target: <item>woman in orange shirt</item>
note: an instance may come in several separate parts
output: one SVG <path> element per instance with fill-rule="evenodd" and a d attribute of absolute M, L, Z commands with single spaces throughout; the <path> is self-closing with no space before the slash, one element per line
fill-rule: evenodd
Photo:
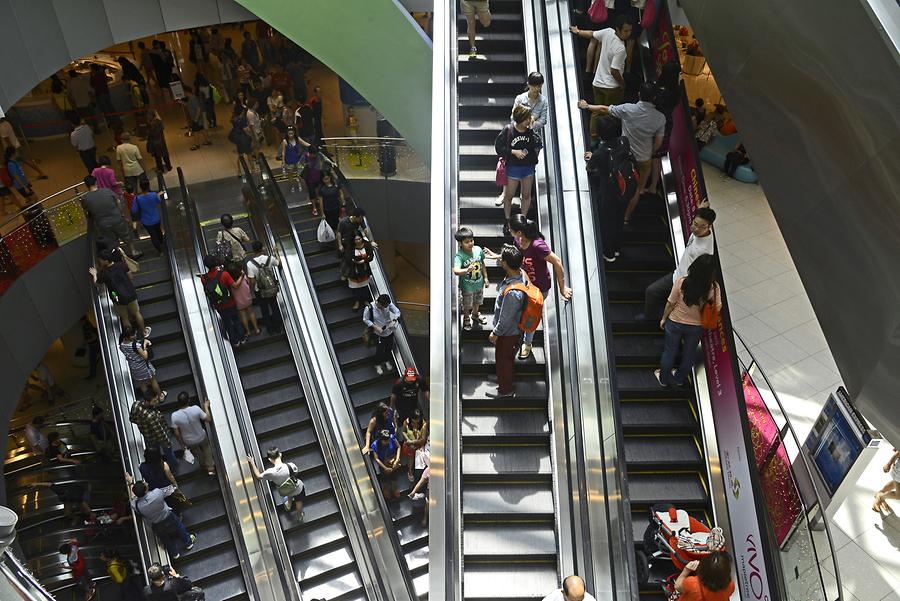
<path fill-rule="evenodd" d="M 700 560 L 689 562 L 675 581 L 675 590 L 681 594 L 678 601 L 728 601 L 735 588 L 731 575 L 731 567 L 732 561 L 730 555 L 724 551 L 714 551 Z"/>

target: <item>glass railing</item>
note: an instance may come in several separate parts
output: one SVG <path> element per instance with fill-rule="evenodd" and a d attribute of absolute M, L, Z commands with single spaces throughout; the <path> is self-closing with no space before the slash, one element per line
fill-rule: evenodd
<path fill-rule="evenodd" d="M 21 210 L 16 214 L 6 218 L 0 227 L 0 294 L 4 293 L 17 278 L 55 250 L 85 233 L 87 225 L 87 219 L 79 201 L 81 196 L 87 191 L 83 183 L 78 183 L 55 193 Z"/>
<path fill-rule="evenodd" d="M 407 143 L 404 138 L 370 137 L 334 137 L 322 139 L 322 146 L 344 176 L 349 179 L 375 179 L 384 178 L 400 180 L 426 182 L 430 181 L 430 169 Z"/>
<path fill-rule="evenodd" d="M 430 307 L 428 304 L 395 300 L 394 304 L 401 310 L 408 335 L 420 337 L 427 337 L 429 333 Z"/>
<path fill-rule="evenodd" d="M 836 562 L 829 524 L 822 517 L 821 500 L 812 482 L 811 468 L 800 441 L 776 392 L 739 333 L 735 331 L 741 379 L 753 446 L 753 452 L 758 472 L 770 529 L 778 546 L 778 553 L 774 555 L 780 563 L 786 597 L 792 601 L 833 601 L 841 598 L 840 576 Z"/>

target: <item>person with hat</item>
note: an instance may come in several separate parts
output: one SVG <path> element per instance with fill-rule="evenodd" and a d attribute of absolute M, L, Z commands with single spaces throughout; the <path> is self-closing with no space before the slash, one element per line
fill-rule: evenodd
<path fill-rule="evenodd" d="M 388 429 L 384 429 L 379 432 L 378 438 L 370 445 L 379 481 L 381 482 L 382 492 L 386 499 L 396 499 L 401 494 L 397 491 L 396 482 L 396 474 L 400 467 L 400 456 L 401 448 L 393 434 Z"/>
<path fill-rule="evenodd" d="M 404 369 L 402 377 L 395 380 L 390 397 L 390 406 L 396 411 L 398 423 L 403 423 L 419 405 L 419 396 L 420 392 L 424 394 L 426 402 L 430 401 L 429 385 L 418 375 L 414 367 L 409 366 Z"/>
<path fill-rule="evenodd" d="M 147 574 L 150 584 L 144 587 L 143 596 L 146 601 L 177 601 L 188 598 L 184 595 L 192 590 L 193 584 L 189 578 L 181 576 L 170 566 L 162 566 L 157 562 L 148 567 Z M 199 595 L 194 595 L 190 599 L 203 599 L 202 593 L 198 590 Z"/>

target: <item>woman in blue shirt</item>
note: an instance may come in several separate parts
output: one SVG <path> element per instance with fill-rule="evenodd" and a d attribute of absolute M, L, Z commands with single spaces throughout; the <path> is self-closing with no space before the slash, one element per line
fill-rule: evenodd
<path fill-rule="evenodd" d="M 141 194 L 136 197 L 132 205 L 132 215 L 135 219 L 140 221 L 148 233 L 154 247 L 161 256 L 164 252 L 164 237 L 161 224 L 161 199 L 157 193 L 150 191 L 150 180 L 140 180 Z"/>

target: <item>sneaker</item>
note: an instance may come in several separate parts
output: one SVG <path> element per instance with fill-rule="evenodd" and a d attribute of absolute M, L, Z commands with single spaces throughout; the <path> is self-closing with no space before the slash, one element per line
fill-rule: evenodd
<path fill-rule="evenodd" d="M 174 559 L 179 559 L 181 557 L 181 553 L 179 552 L 177 553 L 176 553 L 171 557 Z"/>
<path fill-rule="evenodd" d="M 517 357 L 522 360 L 527 359 L 531 354 L 533 345 L 528 343 L 523 343 L 520 348 L 520 351 Z"/>
<path fill-rule="evenodd" d="M 425 494 L 420 492 L 421 493 L 416 493 L 410 496 L 410 499 L 414 501 L 418 501 L 423 499 L 425 498 Z"/>
<path fill-rule="evenodd" d="M 503 228 L 503 235 L 507 237 L 511 236 L 511 233 L 508 221 L 504 223 Z"/>
<path fill-rule="evenodd" d="M 312 211 L 312 215 L 315 217 L 316 217 L 320 214 L 319 213 L 317 209 L 313 209 Z"/>
<path fill-rule="evenodd" d="M 477 56 L 477 47 L 473 45 L 474 46 L 470 46 L 469 57 L 473 58 Z"/>
<path fill-rule="evenodd" d="M 616 261 L 616 257 L 615 256 L 609 257 L 605 254 L 603 254 L 603 258 L 605 262 L 612 263 Z"/>
<path fill-rule="evenodd" d="M 495 201 L 495 203 L 494 203 L 496 207 L 502 207 L 504 204 L 504 195 L 502 192 Z"/>
<path fill-rule="evenodd" d="M 615 250 L 614 255 L 617 259 L 619 257 L 621 253 L 619 251 L 616 251 Z"/>
<path fill-rule="evenodd" d="M 668 385 L 661 382 L 661 369 L 657 369 L 652 372 L 653 373 L 660 387 L 668 387 Z"/>
<path fill-rule="evenodd" d="M 191 534 L 190 537 L 190 542 L 191 543 L 186 546 L 185 545 L 185 550 L 190 551 L 194 546 L 194 544 L 197 539 L 197 538 L 195 534 Z"/>
<path fill-rule="evenodd" d="M 149 338 L 151 331 L 152 333 L 152 328 L 148 326 L 144 328 L 144 338 Z"/>
<path fill-rule="evenodd" d="M 393 371 L 394 367 L 390 361 L 384 363 L 384 366 L 385 372 L 389 373 Z"/>
<path fill-rule="evenodd" d="M 467 331 L 469 331 L 472 329 L 473 325 L 472 319 L 468 317 L 465 317 L 463 321 L 463 329 Z"/>
<path fill-rule="evenodd" d="M 384 374 L 384 370 L 382 364 L 376 364 L 375 367 L 376 374 L 380 376 Z"/>
<path fill-rule="evenodd" d="M 487 324 L 487 318 L 481 314 L 480 313 L 473 315 L 473 321 L 478 324 L 483 325 Z"/>
<path fill-rule="evenodd" d="M 303 522 L 305 518 L 305 512 L 301 511 L 294 516 L 296 521 L 299 523 Z"/>

